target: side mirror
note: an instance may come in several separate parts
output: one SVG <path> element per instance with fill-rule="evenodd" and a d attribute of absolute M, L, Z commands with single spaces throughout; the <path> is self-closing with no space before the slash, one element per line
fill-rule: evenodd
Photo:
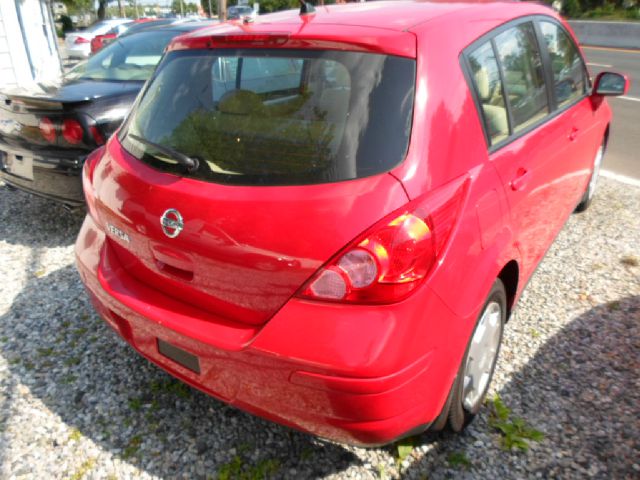
<path fill-rule="evenodd" d="M 593 95 L 606 96 L 618 96 L 626 94 L 629 88 L 629 79 L 624 75 L 612 72 L 601 72 L 596 78 L 593 89 Z"/>

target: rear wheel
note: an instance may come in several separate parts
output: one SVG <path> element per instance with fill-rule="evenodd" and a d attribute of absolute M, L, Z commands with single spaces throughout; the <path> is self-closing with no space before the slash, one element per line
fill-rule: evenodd
<path fill-rule="evenodd" d="M 575 212 L 584 212 L 590 205 L 594 195 L 597 184 L 600 169 L 604 155 L 605 147 L 605 143 L 604 140 L 598 149 L 594 158 L 593 165 L 592 174 L 584 194 L 580 202 L 576 207 Z"/>
<path fill-rule="evenodd" d="M 434 423 L 434 430 L 445 427 L 445 422 L 453 432 L 460 432 L 470 423 L 478 412 L 486 395 L 497 361 L 502 340 L 503 329 L 506 318 L 506 294 L 504 286 L 501 280 L 497 279 L 491 290 L 480 315 L 446 403 L 443 411 Z"/>

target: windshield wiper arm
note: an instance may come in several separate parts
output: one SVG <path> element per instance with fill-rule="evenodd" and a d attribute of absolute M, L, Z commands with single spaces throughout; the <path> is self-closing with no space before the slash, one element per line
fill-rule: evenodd
<path fill-rule="evenodd" d="M 188 156 L 171 148 L 151 141 L 134 134 L 128 134 L 136 141 L 143 143 L 176 160 L 180 164 L 186 168 L 187 172 L 191 173 L 197 170 L 199 166 L 199 160 Z"/>

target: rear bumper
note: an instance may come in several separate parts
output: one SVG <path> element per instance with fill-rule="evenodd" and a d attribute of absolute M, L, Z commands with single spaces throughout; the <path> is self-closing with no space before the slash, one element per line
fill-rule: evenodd
<path fill-rule="evenodd" d="M 80 156 L 76 157 L 55 157 L 27 151 L 17 150 L 0 144 L 0 178 L 7 183 L 21 190 L 59 202 L 72 207 L 79 207 L 85 204 L 80 175 L 84 158 Z M 32 168 L 30 176 L 12 174 L 5 162 L 7 153 L 17 154 L 32 159 Z"/>
<path fill-rule="evenodd" d="M 77 266 L 95 307 L 107 323 L 142 355 L 181 380 L 223 401 L 270 420 L 337 441 L 365 445 L 380 445 L 423 429 L 439 414 L 457 369 L 458 360 L 452 349 L 432 347 L 445 339 L 437 337 L 447 329 L 429 327 L 436 325 L 451 326 L 455 320 L 434 294 L 392 306 L 340 308 L 336 305 L 314 303 L 292 299 L 264 326 L 259 327 L 229 322 L 151 289 L 129 276 L 110 252 L 110 241 L 88 214 L 76 243 Z M 198 357 L 199 373 L 160 353 L 158 346 L 160 340 Z M 432 313 L 433 321 L 425 321 L 425 307 Z M 411 311 L 423 322 L 414 326 Z M 423 337 L 425 328 L 432 330 L 430 339 Z"/>
<path fill-rule="evenodd" d="M 90 43 L 83 43 L 85 44 L 74 45 L 70 46 L 66 44 L 66 53 L 69 58 L 76 58 L 81 59 L 88 58 L 91 53 L 91 48 Z"/>

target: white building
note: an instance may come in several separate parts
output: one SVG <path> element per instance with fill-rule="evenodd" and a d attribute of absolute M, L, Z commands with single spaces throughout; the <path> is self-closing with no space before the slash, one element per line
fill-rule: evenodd
<path fill-rule="evenodd" d="M 44 81 L 56 78 L 62 72 L 54 24 L 47 0 L 28 0 L 12 1 L 0 0 L 0 87 L 20 85 L 34 81 Z"/>

